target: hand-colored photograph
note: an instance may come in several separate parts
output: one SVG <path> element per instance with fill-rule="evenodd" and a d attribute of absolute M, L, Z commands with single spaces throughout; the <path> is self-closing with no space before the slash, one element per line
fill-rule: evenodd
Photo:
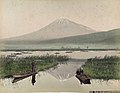
<path fill-rule="evenodd" d="M 0 0 L 0 93 L 54 93 L 52 92 L 59 93 L 63 92 L 68 93 L 120 93 L 120 0 Z"/>

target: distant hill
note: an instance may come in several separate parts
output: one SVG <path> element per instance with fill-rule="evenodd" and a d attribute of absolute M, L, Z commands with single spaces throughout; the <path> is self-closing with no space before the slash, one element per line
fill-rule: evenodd
<path fill-rule="evenodd" d="M 80 44 L 96 44 L 100 43 L 105 44 L 120 44 L 120 29 L 115 29 L 113 30 L 102 32 L 93 33 L 84 35 L 80 35 L 68 37 L 57 39 L 42 41 L 38 43 L 72 43 L 77 44 L 75 43 Z"/>

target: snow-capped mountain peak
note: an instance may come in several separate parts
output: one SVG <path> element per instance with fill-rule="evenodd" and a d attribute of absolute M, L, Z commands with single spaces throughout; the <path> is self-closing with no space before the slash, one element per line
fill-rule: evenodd
<path fill-rule="evenodd" d="M 56 20 L 53 22 L 60 24 L 65 24 L 63 25 L 71 23 L 71 21 L 65 18 L 61 18 Z"/>

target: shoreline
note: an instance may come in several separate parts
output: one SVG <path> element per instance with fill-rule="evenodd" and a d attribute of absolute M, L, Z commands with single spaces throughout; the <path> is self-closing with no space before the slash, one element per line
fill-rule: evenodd
<path fill-rule="evenodd" d="M 0 49 L 0 51 L 120 51 L 120 49 Z"/>

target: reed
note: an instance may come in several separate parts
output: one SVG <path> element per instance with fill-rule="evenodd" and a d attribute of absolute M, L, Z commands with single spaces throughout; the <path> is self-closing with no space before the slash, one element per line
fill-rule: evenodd
<path fill-rule="evenodd" d="M 88 59 L 86 63 L 82 66 L 84 70 L 85 73 L 91 77 L 95 79 L 102 79 L 106 80 L 113 79 L 120 79 L 120 75 L 119 77 L 120 73 L 120 68 L 119 70 L 120 66 L 120 58 L 116 56 L 105 56 L 104 58 L 98 57 Z"/>
<path fill-rule="evenodd" d="M 63 63 L 61 62 L 69 60 L 69 57 L 64 55 L 65 56 L 57 55 L 45 55 L 43 56 L 36 56 L 20 57 L 16 57 L 14 58 L 6 56 L 6 57 L 4 56 L 0 57 L 0 77 L 3 78 L 6 76 L 11 75 L 23 74 L 31 72 L 32 68 L 31 70 L 32 66 L 31 63 L 34 62 L 35 62 L 36 66 L 36 71 L 41 71 L 46 70 L 57 65 L 59 63 Z"/>

